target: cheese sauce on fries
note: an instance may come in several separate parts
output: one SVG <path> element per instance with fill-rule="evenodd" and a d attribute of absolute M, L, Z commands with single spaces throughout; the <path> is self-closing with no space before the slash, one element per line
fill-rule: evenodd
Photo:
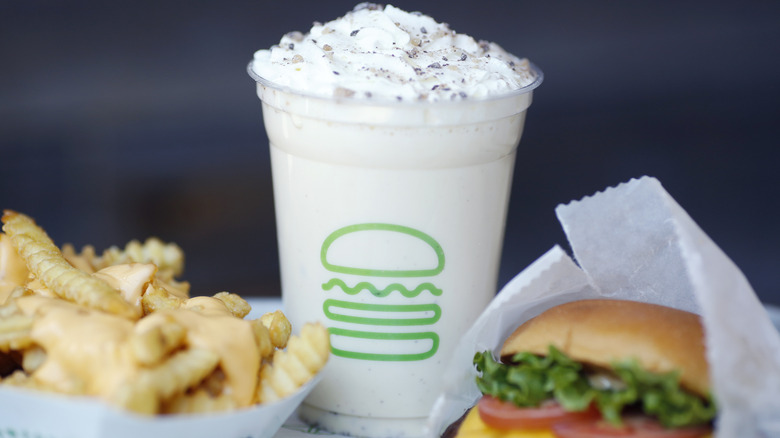
<path fill-rule="evenodd" d="M 118 291 L 126 301 L 132 304 L 140 311 L 141 307 L 141 299 L 143 294 L 148 286 L 152 281 L 158 268 L 153 264 L 144 264 L 134 263 L 132 264 L 124 264 L 107 267 L 91 275 L 104 281 Z"/>
<path fill-rule="evenodd" d="M 235 317 L 220 300 L 210 297 L 195 297 L 188 300 L 183 308 L 160 311 L 143 318 L 136 324 L 126 318 L 89 309 L 58 299 L 35 295 L 17 298 L 16 303 L 25 315 L 36 317 L 30 337 L 47 352 L 47 360 L 36 372 L 36 380 L 64 393 L 80 393 L 110 398 L 122 383 L 132 381 L 142 369 L 130 351 L 129 340 L 133 333 L 157 324 L 162 320 L 174 320 L 187 330 L 184 346 L 206 349 L 217 353 L 220 366 L 226 377 L 225 384 L 237 406 L 248 406 L 252 404 L 259 371 L 260 357 L 249 322 Z M 156 269 L 154 265 L 137 263 L 129 265 L 117 265 L 92 274 L 106 281 L 121 292 L 127 301 L 140 303 L 140 298 Z"/>
<path fill-rule="evenodd" d="M 174 245 L 151 239 L 145 243 L 131 242 L 124 251 L 113 246 L 99 257 L 90 246 L 78 254 L 69 246 L 65 255 L 31 218 L 6 210 L 2 218 L 4 234 L 0 232 L 0 358 L 4 364 L 16 363 L 15 369 L 0 376 L 0 383 L 77 395 L 93 396 L 122 408 L 149 415 L 227 410 L 280 399 L 291 394 L 314 377 L 326 363 L 330 349 L 327 330 L 319 324 L 304 324 L 299 336 L 291 336 L 292 328 L 283 313 L 276 311 L 254 320 L 243 319 L 252 310 L 247 302 L 234 293 L 220 292 L 212 296 L 189 297 L 189 284 L 173 279 L 183 267 L 183 253 Z"/>
<path fill-rule="evenodd" d="M 259 350 L 254 340 L 254 336 L 251 326 L 247 321 L 234 317 L 221 301 L 210 297 L 196 297 L 189 300 L 183 309 L 177 309 L 158 312 L 145 319 L 163 318 L 170 317 L 184 327 L 187 332 L 186 344 L 192 347 L 203 348 L 217 353 L 219 357 L 219 365 L 226 376 L 226 386 L 237 406 L 247 406 L 253 403 L 261 359 Z"/>
<path fill-rule="evenodd" d="M 44 362 L 35 372 L 35 380 L 39 383 L 49 386 L 58 392 L 99 396 L 110 396 L 120 384 L 132 378 L 137 371 L 137 367 L 127 347 L 127 340 L 133 330 L 133 322 L 125 318 L 85 308 L 60 299 L 32 295 L 18 298 L 16 303 L 25 315 L 35 316 L 31 336 L 32 340 L 46 351 L 47 356 Z"/>

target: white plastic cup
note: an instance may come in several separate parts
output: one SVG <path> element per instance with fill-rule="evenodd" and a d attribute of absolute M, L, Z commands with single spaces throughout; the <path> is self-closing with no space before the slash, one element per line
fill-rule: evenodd
<path fill-rule="evenodd" d="M 542 81 L 542 72 L 534 67 L 535 82 L 498 98 L 441 102 L 387 103 L 307 96 L 275 85 L 254 74 L 250 63 L 249 72 L 256 81 L 270 146 L 280 262 L 283 306 L 294 328 L 308 321 L 319 321 L 329 328 L 332 354 L 321 381 L 298 411 L 303 420 L 331 431 L 365 437 L 422 436 L 426 417 L 442 387 L 441 374 L 455 345 L 495 294 L 515 156 L 533 91 Z"/>

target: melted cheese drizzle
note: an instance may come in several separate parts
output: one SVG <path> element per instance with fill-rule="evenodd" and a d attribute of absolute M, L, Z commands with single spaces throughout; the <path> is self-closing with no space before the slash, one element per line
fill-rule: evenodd
<path fill-rule="evenodd" d="M 173 319 L 187 330 L 185 347 L 202 348 L 215 352 L 219 357 L 219 365 L 226 377 L 225 388 L 238 406 L 252 405 L 261 360 L 250 323 L 232 315 L 222 301 L 209 297 L 195 297 L 186 301 L 183 308 L 152 313 L 135 323 L 125 318 L 89 309 L 52 297 L 34 295 L 18 298 L 16 302 L 24 314 L 36 316 L 31 335 L 32 339 L 46 351 L 47 359 L 33 374 L 34 378 L 58 391 L 66 393 L 81 393 L 108 399 L 122 383 L 131 381 L 141 369 L 132 356 L 128 341 L 133 332 Z M 142 294 L 156 272 L 155 264 L 135 264 L 110 266 L 94 274 L 119 290 L 125 299 L 139 306 Z"/>
<path fill-rule="evenodd" d="M 159 324 L 162 319 L 174 320 L 187 330 L 186 343 L 189 347 L 206 349 L 215 352 L 220 358 L 219 364 L 226 377 L 226 388 L 238 406 L 247 406 L 252 404 L 259 374 L 260 354 L 255 342 L 253 332 L 249 323 L 232 315 L 229 310 L 220 300 L 209 297 L 196 297 L 186 301 L 185 308 L 156 312 L 142 319 L 138 324 L 138 329 L 143 329 L 144 324 Z"/>
<path fill-rule="evenodd" d="M 120 292 L 125 301 L 129 302 L 140 311 L 141 305 L 141 298 L 148 284 L 152 282 L 157 269 L 156 265 L 152 264 L 133 263 L 110 266 L 102 269 L 91 276 L 101 279 Z"/>
<path fill-rule="evenodd" d="M 121 317 L 85 308 L 60 299 L 38 296 L 26 296 L 16 299 L 19 308 L 27 315 L 37 315 L 31 333 L 32 339 L 46 351 L 47 357 L 44 363 L 33 374 L 35 379 L 61 392 L 68 393 L 82 393 L 93 396 L 106 397 L 113 393 L 120 384 L 133 378 L 139 370 L 130 353 L 127 341 L 133 330 L 133 322 Z"/>

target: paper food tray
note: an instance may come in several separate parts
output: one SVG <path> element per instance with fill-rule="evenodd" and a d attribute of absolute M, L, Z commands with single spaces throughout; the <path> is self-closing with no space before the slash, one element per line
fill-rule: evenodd
<path fill-rule="evenodd" d="M 292 395 L 278 402 L 222 413 L 199 414 L 146 417 L 118 410 L 100 401 L 85 397 L 68 396 L 18 388 L 0 386 L 0 437 L 61 438 L 163 438 L 177 437 L 198 438 L 268 438 L 274 435 L 320 379 L 319 375 Z"/>

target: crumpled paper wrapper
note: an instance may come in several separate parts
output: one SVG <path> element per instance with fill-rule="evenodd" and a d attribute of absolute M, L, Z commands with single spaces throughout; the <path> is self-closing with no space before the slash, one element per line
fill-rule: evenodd
<path fill-rule="evenodd" d="M 199 438 L 272 438 L 321 378 L 321 373 L 292 395 L 277 402 L 228 412 L 200 414 L 146 417 L 119 410 L 95 399 L 63 395 L 12 387 L 0 387 L 0 437 L 93 438 L 165 438 L 176 437 Z"/>
<path fill-rule="evenodd" d="M 698 226 L 653 177 L 641 177 L 555 209 L 572 247 L 577 264 L 560 247 L 555 246 L 510 281 L 495 298 L 463 338 L 444 374 L 445 388 L 432 410 L 427 427 L 427 436 L 438 436 L 482 396 L 475 385 L 476 372 L 471 362 L 475 352 L 500 348 L 505 338 L 521 323 L 555 305 L 575 300 L 604 297 L 656 303 L 701 314 L 705 329 L 713 391 L 719 407 L 716 437 L 780 437 L 780 335 L 742 272 Z"/>

